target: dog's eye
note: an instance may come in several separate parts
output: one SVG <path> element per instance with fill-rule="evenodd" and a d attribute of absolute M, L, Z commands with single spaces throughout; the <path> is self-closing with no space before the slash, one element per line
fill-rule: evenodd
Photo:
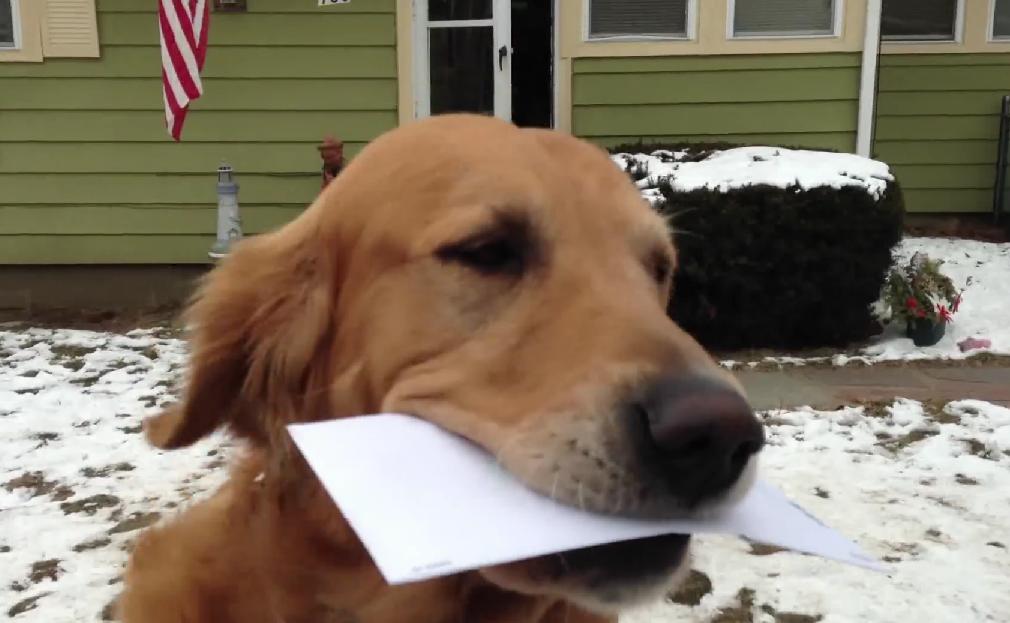
<path fill-rule="evenodd" d="M 443 262 L 451 262 L 460 264 L 484 274 L 500 274 L 519 275 L 524 269 L 524 258 L 520 246 L 507 237 L 496 237 L 492 236 L 474 239 L 448 245 L 438 250 L 437 255 Z"/>

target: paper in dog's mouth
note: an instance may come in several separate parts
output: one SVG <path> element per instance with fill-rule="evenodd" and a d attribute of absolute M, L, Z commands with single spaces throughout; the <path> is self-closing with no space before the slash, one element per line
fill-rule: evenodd
<path fill-rule="evenodd" d="M 468 442 L 424 420 L 399 414 L 380 414 L 289 426 L 292 438 L 389 583 L 400 584 L 557 553 L 663 535 L 714 533 L 729 534 L 882 572 L 882 565 L 845 537 L 823 524 L 766 482 L 759 480 L 737 504 L 704 518 L 645 520 L 595 514 L 560 504 L 529 489 L 501 469 L 490 455 Z"/>

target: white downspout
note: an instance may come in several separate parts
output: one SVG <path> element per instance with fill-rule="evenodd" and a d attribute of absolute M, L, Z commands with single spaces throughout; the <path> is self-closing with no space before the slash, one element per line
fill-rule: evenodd
<path fill-rule="evenodd" d="M 857 154 L 866 157 L 870 157 L 872 148 L 876 98 L 877 76 L 879 58 L 882 0 L 867 0 L 867 6 L 865 32 L 862 57 L 857 129 Z"/>

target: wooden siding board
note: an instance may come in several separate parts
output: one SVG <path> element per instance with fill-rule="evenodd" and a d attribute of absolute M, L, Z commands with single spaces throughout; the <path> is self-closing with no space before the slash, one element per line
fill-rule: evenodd
<path fill-rule="evenodd" d="M 326 133 L 333 133 L 348 141 L 358 142 L 371 140 L 380 133 L 397 125 L 396 111 L 200 111 L 194 112 L 187 119 L 183 135 L 184 142 L 177 147 L 183 151 L 189 142 L 265 142 L 320 141 Z M 6 111 L 0 115 L 0 135 L 7 141 L 93 142 L 169 142 L 164 127 L 163 113 L 156 111 L 34 111 Z"/>
<path fill-rule="evenodd" d="M 646 73 L 673 73 L 703 71 L 735 71 L 744 70 L 765 71 L 790 70 L 803 68 L 860 67 L 860 55 L 852 53 L 830 53 L 824 54 L 733 55 L 693 56 L 619 57 L 579 58 L 573 65 L 573 73 L 578 74 L 611 73 L 627 74 Z"/>
<path fill-rule="evenodd" d="M 886 162 L 905 164 L 983 164 L 994 166 L 997 143 L 996 139 L 958 140 L 878 140 L 874 147 L 876 157 Z"/>
<path fill-rule="evenodd" d="M 919 66 L 881 67 L 879 87 L 881 92 L 892 92 L 901 91 L 924 92 L 970 91 L 974 90 L 989 91 L 1010 89 L 1010 70 L 1004 65 L 982 65 L 978 66 Z"/>
<path fill-rule="evenodd" d="M 689 75 L 637 73 L 617 74 L 580 74 L 575 76 L 573 86 L 575 106 L 608 104 L 623 105 L 669 103 L 745 102 L 851 100 L 859 87 L 859 73 L 849 68 L 817 68 L 776 72 L 732 70 L 705 72 L 694 72 Z"/>
<path fill-rule="evenodd" d="M 665 105 L 603 106 L 577 106 L 574 111 L 573 126 L 576 134 L 584 137 L 618 135 L 675 134 L 686 131 L 708 134 L 772 133 L 777 130 L 797 133 L 816 132 L 849 131 L 853 129 L 857 108 L 856 101 L 806 102 L 675 104 Z"/>
<path fill-rule="evenodd" d="M 767 134 L 763 133 L 741 134 L 704 134 L 603 136 L 593 137 L 593 141 L 603 146 L 607 147 L 640 142 L 644 143 L 717 142 L 776 145 L 822 149 L 850 152 L 855 148 L 855 136 L 850 132 L 798 133 L 787 133 Z"/>
<path fill-rule="evenodd" d="M 0 237 L 0 264 L 204 264 L 210 261 L 207 254 L 214 241 L 214 235 L 199 235 L 16 235 Z"/>
<path fill-rule="evenodd" d="M 243 142 L 186 143 L 184 148 L 171 142 L 134 143 L 125 148 L 120 142 L 92 143 L 87 144 L 88 157 L 80 158 L 82 146 L 72 143 L 10 142 L 0 145 L 0 173 L 48 173 L 58 170 L 63 173 L 175 173 L 212 174 L 223 160 L 234 166 L 239 177 L 252 173 L 276 174 L 307 173 L 318 176 L 321 163 L 317 149 L 318 140 L 299 143 L 273 143 L 267 144 Z M 366 144 L 362 142 L 345 142 L 345 155 L 352 158 Z"/>
<path fill-rule="evenodd" d="M 1010 91 L 989 90 L 965 91 L 951 91 L 933 92 L 926 95 L 922 92 L 884 92 L 879 94 L 877 104 L 877 113 L 882 116 L 931 115 L 957 116 L 962 115 L 994 115 L 1000 113 L 1002 96 Z"/>
<path fill-rule="evenodd" d="M 161 207 L 102 205 L 72 205 L 61 204 L 41 206 L 0 206 L 0 230 L 6 235 L 173 235 L 184 234 L 205 235 L 216 230 L 216 209 L 212 207 L 160 206 Z M 248 235 L 270 230 L 295 217 L 306 208 L 302 205 L 276 205 L 272 206 L 243 206 L 241 213 L 243 229 Z"/>
<path fill-rule="evenodd" d="M 952 115 L 908 115 L 898 116 L 878 115 L 876 136 L 877 140 L 975 140 L 994 139 L 998 131 L 998 117 L 991 115 L 956 116 Z"/>
<path fill-rule="evenodd" d="M 396 55 L 394 46 L 354 47 L 341 46 L 338 41 L 334 46 L 251 46 L 213 47 L 202 75 L 205 79 L 232 78 L 268 79 L 273 78 L 381 78 L 396 79 Z M 0 63 L 0 78 L 160 78 L 160 48 L 155 44 L 103 47 L 100 61 L 89 59 L 48 59 L 43 63 Z"/>
<path fill-rule="evenodd" d="M 395 17 L 391 14 L 334 14 L 323 16 L 317 13 L 240 14 L 218 15 L 212 22 L 212 44 L 217 47 L 235 45 L 258 45 L 262 46 L 285 45 L 291 46 L 310 45 L 317 46 L 338 43 L 344 46 L 395 46 Z M 98 21 L 102 46 L 147 44 L 158 40 L 157 22 L 149 13 L 98 13 Z"/>
<path fill-rule="evenodd" d="M 212 79 L 204 80 L 205 95 L 193 104 L 191 111 L 214 110 L 396 110 L 397 84 L 394 80 L 342 79 L 321 80 L 309 79 Z M 0 100 L 0 110 L 144 110 L 163 111 L 161 78 L 96 80 L 91 78 L 46 79 L 24 78 L 4 79 L 4 88 L 9 90 Z"/>
<path fill-rule="evenodd" d="M 962 164 L 893 164 L 892 170 L 904 187 L 918 190 L 941 189 L 992 189 L 994 183 L 995 167 L 987 164 L 966 165 Z"/>
<path fill-rule="evenodd" d="M 0 174 L 0 204 L 12 205 L 33 204 L 113 204 L 118 203 L 141 204 L 216 204 L 216 175 L 126 174 L 79 174 L 57 173 L 23 174 Z M 314 200 L 320 191 L 319 174 L 276 175 L 246 174 L 239 177 L 241 204 L 272 204 L 277 202 L 307 204 Z"/>
<path fill-rule="evenodd" d="M 987 206 L 986 210 L 991 209 L 992 191 L 979 189 L 920 189 L 910 188 L 902 191 L 906 205 L 910 211 L 925 213 L 974 213 L 980 211 L 980 206 Z"/>

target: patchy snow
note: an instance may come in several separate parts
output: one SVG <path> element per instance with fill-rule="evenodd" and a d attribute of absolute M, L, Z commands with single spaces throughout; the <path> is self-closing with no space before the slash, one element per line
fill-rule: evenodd
<path fill-rule="evenodd" d="M 210 468 L 223 464 L 226 450 L 220 438 L 210 439 L 185 450 L 162 454 L 145 444 L 140 421 L 164 404 L 185 356 L 184 343 L 153 331 L 135 331 L 123 336 L 76 330 L 0 331 L 0 617 L 49 623 L 98 621 L 102 610 L 119 591 L 118 583 L 128 548 L 139 529 L 172 512 L 194 495 L 202 494 L 223 480 L 223 470 Z"/>
<path fill-rule="evenodd" d="M 764 477 L 781 485 L 794 500 L 889 564 L 890 573 L 879 575 L 808 556 L 749 545 L 733 538 L 701 537 L 693 567 L 711 580 L 712 589 L 693 607 L 671 603 L 653 605 L 623 619 L 624 623 L 668 623 L 676 621 L 712 621 L 721 613 L 720 621 L 852 623 L 983 621 L 1004 622 L 1010 614 L 1010 550 L 1010 455 L 1006 445 L 1010 431 L 1010 410 L 979 401 L 952 402 L 941 411 L 926 409 L 918 402 L 900 400 L 886 409 L 849 408 L 830 412 L 803 411 L 765 413 L 770 445 L 763 458 Z"/>
<path fill-rule="evenodd" d="M 637 153 L 633 154 L 625 153 L 614 154 L 611 159 L 624 170 L 639 170 L 646 175 L 635 183 L 645 197 L 654 203 L 660 198 L 658 188 L 663 182 L 667 182 L 677 191 L 689 191 L 700 189 L 711 189 L 723 191 L 754 185 L 769 185 L 784 188 L 797 185 L 804 190 L 819 187 L 860 187 L 876 198 L 880 197 L 893 177 L 887 164 L 852 154 L 805 150 L 794 150 L 778 147 L 750 146 L 712 152 L 701 160 L 691 161 L 687 152 L 656 151 L 649 154 Z"/>
<path fill-rule="evenodd" d="M 764 475 L 815 514 L 893 565 L 886 576 L 807 556 L 752 547 L 734 538 L 701 537 L 693 566 L 713 583 L 695 607 L 661 603 L 625 617 L 624 623 L 671 623 L 675 621 L 709 621 L 736 608 L 741 621 L 782 621 L 838 623 L 855 621 L 890 622 L 1005 621 L 1010 609 L 1006 580 L 1010 571 L 1010 410 L 979 401 L 955 401 L 941 411 L 902 399 L 889 408 L 850 408 L 829 412 L 805 410 L 764 413 L 770 443 L 763 460 Z M 25 623 L 98 623 L 102 609 L 115 597 L 127 550 L 139 529 L 213 489 L 224 477 L 223 464 L 230 450 L 224 438 L 214 437 L 186 450 L 161 454 L 145 444 L 139 428 L 141 419 L 165 402 L 185 356 L 185 344 L 155 330 L 120 335 L 80 331 L 0 329 L 0 615 Z M 815 618 L 787 618 L 786 612 Z"/>

